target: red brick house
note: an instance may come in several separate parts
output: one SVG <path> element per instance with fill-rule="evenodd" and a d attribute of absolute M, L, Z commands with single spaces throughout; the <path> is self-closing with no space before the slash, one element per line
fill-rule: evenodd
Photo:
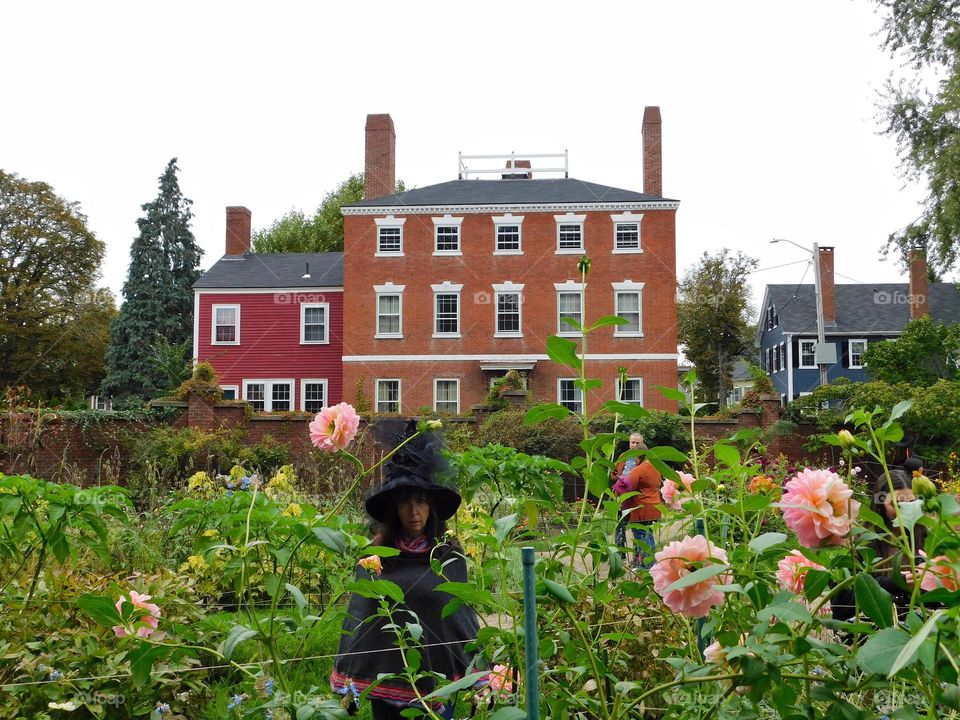
<path fill-rule="evenodd" d="M 346 229 L 343 262 L 344 299 L 343 384 L 348 402 L 360 391 L 372 401 L 374 411 L 413 414 L 425 407 L 438 411 L 463 412 L 484 399 L 493 379 L 511 369 L 526 371 L 533 400 L 560 402 L 577 409 L 583 404 L 571 371 L 548 360 L 545 349 L 548 335 L 579 336 L 562 318 L 566 316 L 589 322 L 604 315 L 620 314 L 629 323 L 591 333 L 588 346 L 588 376 L 602 379 L 603 389 L 590 394 L 596 406 L 618 395 L 648 407 L 675 410 L 677 403 L 663 399 L 655 386 L 675 387 L 677 375 L 675 225 L 676 201 L 662 197 L 660 108 L 647 107 L 643 119 L 643 192 L 618 189 L 567 177 L 541 178 L 528 162 L 513 162 L 499 180 L 459 179 L 391 195 L 395 181 L 395 131 L 390 115 L 368 115 L 366 130 L 366 199 L 343 208 Z M 591 258 L 592 268 L 584 288 L 576 266 L 583 254 Z M 627 367 L 628 384 L 617 393 L 617 367 Z"/>
<path fill-rule="evenodd" d="M 343 253 L 310 253 L 254 254 L 250 252 L 251 212 L 242 206 L 226 208 L 226 253 L 195 284 L 193 358 L 211 363 L 218 371 L 225 398 L 249 400 L 255 410 L 317 412 L 324 405 L 340 402 L 342 395 Z"/>

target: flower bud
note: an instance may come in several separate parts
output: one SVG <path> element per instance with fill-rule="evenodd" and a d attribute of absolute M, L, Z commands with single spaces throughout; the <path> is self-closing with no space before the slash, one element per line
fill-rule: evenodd
<path fill-rule="evenodd" d="M 937 497 L 937 488 L 929 478 L 924 475 L 918 475 L 913 478 L 912 489 L 915 497 L 924 499 Z"/>
<path fill-rule="evenodd" d="M 432 420 L 428 420 L 425 425 L 428 431 L 436 431 L 442 429 L 442 422 L 437 419 Z"/>
<path fill-rule="evenodd" d="M 838 434 L 840 445 L 844 450 L 851 450 L 855 445 L 855 439 L 853 435 L 849 430 L 841 429 Z"/>

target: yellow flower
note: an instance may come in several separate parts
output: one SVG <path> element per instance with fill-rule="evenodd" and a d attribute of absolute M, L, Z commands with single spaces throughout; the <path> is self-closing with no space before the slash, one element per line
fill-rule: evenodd
<path fill-rule="evenodd" d="M 203 532 L 203 536 L 205 537 L 212 538 L 217 536 L 218 534 L 218 530 L 216 529 L 208 529 Z"/>
<path fill-rule="evenodd" d="M 197 555 L 192 555 L 187 558 L 187 565 L 189 569 L 195 572 L 203 571 L 209 567 L 203 556 Z"/>
<path fill-rule="evenodd" d="M 287 517 L 299 517 L 302 513 L 302 509 L 300 505 L 296 503 L 290 503 L 287 508 L 280 514 Z"/>
<path fill-rule="evenodd" d="M 382 570 L 382 565 L 380 557 L 375 555 L 372 555 L 361 559 L 357 562 L 361 567 L 372 573 L 379 575 Z"/>

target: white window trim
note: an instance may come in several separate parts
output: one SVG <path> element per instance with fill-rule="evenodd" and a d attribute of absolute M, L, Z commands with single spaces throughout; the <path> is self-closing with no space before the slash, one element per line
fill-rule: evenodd
<path fill-rule="evenodd" d="M 505 283 L 492 284 L 494 292 L 494 338 L 518 338 L 523 337 L 523 304 L 524 300 L 523 295 L 524 284 L 518 284 L 506 279 Z M 520 328 L 518 332 L 504 332 L 498 331 L 498 318 L 499 296 L 502 294 L 518 294 L 518 323 Z"/>
<path fill-rule="evenodd" d="M 556 222 L 556 243 L 555 254 L 562 255 L 571 254 L 582 255 L 585 251 L 585 240 L 584 227 L 586 215 L 582 214 L 578 215 L 571 212 L 562 215 L 553 215 Z M 560 229 L 561 225 L 580 225 L 580 232 L 581 244 L 580 248 L 560 248 Z"/>
<path fill-rule="evenodd" d="M 856 338 L 854 339 L 848 339 L 847 351 L 849 360 L 848 369 L 863 369 L 864 367 L 862 360 L 863 355 L 867 349 L 868 343 L 867 339 L 863 338 Z M 853 365 L 853 357 L 852 344 L 855 343 L 863 343 L 863 353 L 861 353 L 861 361 L 859 365 Z"/>
<path fill-rule="evenodd" d="M 376 240 L 376 248 L 375 257 L 400 257 L 404 256 L 404 234 L 403 227 L 406 218 L 397 218 L 393 215 L 388 215 L 383 218 L 375 218 L 375 222 L 377 227 Z M 400 231 L 400 248 L 398 252 L 382 252 L 380 249 L 380 227 L 399 227 Z"/>
<path fill-rule="evenodd" d="M 89 409 L 94 410 L 98 410 L 97 405 L 99 400 L 104 400 L 104 407 L 101 411 L 103 412 L 112 411 L 112 397 L 105 397 L 98 395 L 92 395 L 89 399 Z"/>
<path fill-rule="evenodd" d="M 330 314 L 329 303 L 301 303 L 300 308 L 300 345 L 329 344 Z M 324 336 L 322 340 L 305 340 L 305 334 L 306 326 L 305 322 L 306 310 L 309 308 L 323 308 L 324 312 Z"/>
<path fill-rule="evenodd" d="M 613 254 L 643 254 L 642 223 L 643 214 L 638 214 L 628 211 L 620 214 L 611 214 L 611 219 L 613 224 L 612 249 Z M 616 236 L 618 223 L 634 223 L 637 225 L 638 243 L 638 248 L 617 248 L 617 243 Z"/>
<path fill-rule="evenodd" d="M 787 367 L 786 350 L 786 341 L 782 341 L 779 345 L 778 350 L 778 363 L 781 371 L 786 371 Z"/>
<path fill-rule="evenodd" d="M 462 227 L 463 217 L 454 217 L 449 214 L 439 217 L 433 217 L 434 229 L 434 256 L 462 256 Z M 457 226 L 457 239 L 458 249 L 454 251 L 448 250 L 438 250 L 437 243 L 439 238 L 437 233 L 439 227 L 450 227 Z"/>
<path fill-rule="evenodd" d="M 433 329 L 432 338 L 439 338 L 455 339 L 461 337 L 462 319 L 462 303 L 461 292 L 464 284 L 455 284 L 448 281 L 443 281 L 442 283 L 430 285 L 434 293 L 433 304 Z M 437 296 L 441 294 L 455 294 L 457 297 L 457 332 L 453 333 L 439 333 L 436 331 L 437 325 Z"/>
<path fill-rule="evenodd" d="M 379 398 L 379 384 L 385 382 L 397 382 L 397 408 L 396 413 L 399 414 L 402 412 L 402 380 L 399 378 L 375 378 L 374 393 L 374 404 L 375 412 L 390 412 L 388 411 L 381 411 L 379 407 L 380 403 Z"/>
<path fill-rule="evenodd" d="M 525 216 L 515 216 L 510 213 L 492 218 L 495 226 L 494 239 L 494 255 L 523 255 L 523 241 L 522 224 Z M 497 248 L 499 229 L 500 225 L 516 225 L 518 229 L 518 250 L 500 250 Z"/>
<path fill-rule="evenodd" d="M 275 384 L 288 384 L 290 387 L 290 410 L 295 410 L 297 406 L 296 401 L 296 384 L 293 378 L 284 379 L 280 378 L 264 379 L 257 378 L 243 380 L 243 400 L 247 400 L 249 386 L 253 384 L 264 384 L 264 408 L 263 412 L 272 412 L 272 389 Z"/>
<path fill-rule="evenodd" d="M 556 315 L 557 335 L 569 337 L 582 337 L 582 332 L 576 330 L 568 324 L 561 322 L 560 315 L 559 293 L 566 293 L 579 292 L 581 298 L 580 319 L 581 327 L 583 323 L 583 294 L 586 284 L 577 282 L 572 280 L 568 280 L 563 283 L 554 283 L 556 291 Z"/>
<path fill-rule="evenodd" d="M 234 399 L 240 399 L 240 386 L 235 384 L 231 385 L 220 385 L 220 391 L 233 390 L 234 394 Z"/>
<path fill-rule="evenodd" d="M 814 359 L 817 339 L 811 338 L 798 338 L 798 369 L 817 369 L 816 361 L 812 364 L 803 364 L 803 356 L 804 354 L 802 348 L 804 342 L 813 342 Z"/>
<path fill-rule="evenodd" d="M 562 382 L 567 381 L 575 383 L 577 378 L 557 378 L 557 404 L 563 405 L 561 386 Z M 580 409 L 572 412 L 584 413 L 584 395 L 583 390 L 574 384 L 575 393 L 579 393 L 580 395 L 579 403 Z"/>
<path fill-rule="evenodd" d="M 434 412 L 449 412 L 439 410 L 437 406 L 438 400 L 438 383 L 442 381 L 445 382 L 454 382 L 456 385 L 456 407 L 454 411 L 455 416 L 460 414 L 460 382 L 459 378 L 435 378 L 433 385 L 433 406 Z"/>
<path fill-rule="evenodd" d="M 403 292 L 405 289 L 405 285 L 395 285 L 391 282 L 387 282 L 386 284 L 373 286 L 376 296 L 374 326 L 376 339 L 403 339 Z M 399 333 L 379 333 L 379 300 L 381 295 L 397 295 L 399 298 Z"/>
<path fill-rule="evenodd" d="M 300 410 L 306 412 L 306 385 L 311 384 L 321 384 L 323 387 L 323 405 L 325 406 L 329 405 L 329 397 L 328 393 L 329 389 L 328 379 L 324 378 L 308 379 L 310 378 L 302 378 L 300 384 Z"/>
<path fill-rule="evenodd" d="M 640 400 L 636 401 L 622 400 L 622 389 L 619 375 L 614 380 L 614 386 L 616 390 L 616 395 L 614 400 L 638 405 L 641 407 L 645 406 L 644 405 L 643 401 L 644 387 L 643 377 L 626 377 L 627 382 L 634 381 L 638 381 L 640 385 L 640 393 L 639 391 Z"/>
<path fill-rule="evenodd" d="M 241 313 L 241 308 L 240 304 L 213 304 L 211 307 L 211 345 L 229 346 L 234 345 L 240 345 Z M 216 321 L 217 315 L 217 310 L 223 308 L 232 308 L 236 310 L 235 337 L 235 341 L 216 341 L 216 335 L 217 325 Z"/>
<path fill-rule="evenodd" d="M 628 279 L 622 282 L 612 282 L 611 284 L 614 290 L 614 315 L 618 314 L 618 307 L 617 305 L 620 294 L 636 293 L 638 295 L 639 331 L 633 331 L 623 330 L 621 325 L 614 326 L 614 337 L 627 337 L 640 338 L 644 337 L 643 326 L 643 290 L 645 283 L 641 282 L 635 282 Z"/>

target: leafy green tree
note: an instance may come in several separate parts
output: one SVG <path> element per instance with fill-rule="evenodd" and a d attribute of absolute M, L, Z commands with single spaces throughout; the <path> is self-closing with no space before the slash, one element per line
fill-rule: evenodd
<path fill-rule="evenodd" d="M 748 275 L 757 266 L 757 260 L 737 251 L 735 255 L 725 248 L 714 254 L 705 252 L 696 264 L 688 269 L 678 285 L 678 339 L 687 358 L 696 366 L 699 380 L 707 399 L 716 398 L 721 407 L 725 406 L 735 360 L 752 348 L 754 331 L 749 304 Z"/>
<path fill-rule="evenodd" d="M 871 379 L 893 384 L 904 383 L 927 387 L 941 379 L 960 380 L 960 325 L 936 323 L 926 315 L 906 323 L 900 338 L 869 344 L 863 358 L 867 372 Z"/>
<path fill-rule="evenodd" d="M 960 248 L 960 2 L 956 0 L 877 0 L 878 5 L 887 12 L 884 24 L 884 47 L 896 56 L 904 57 L 917 76 L 911 81 L 888 82 L 885 112 L 885 133 L 895 138 L 899 146 L 905 173 L 908 179 L 926 181 L 928 194 L 922 215 L 889 237 L 882 254 L 899 253 L 905 260 L 912 247 L 926 248 L 930 271 L 935 276 L 956 265 Z M 929 90 L 929 78 L 936 78 L 936 90 Z"/>
<path fill-rule="evenodd" d="M 309 252 L 339 252 L 343 250 L 344 220 L 340 210 L 343 205 L 358 202 L 364 198 L 364 177 L 362 173 L 352 175 L 324 197 L 320 205 L 310 218 L 301 211 L 295 208 L 277 220 L 268 228 L 254 232 L 252 248 L 255 253 Z M 397 181 L 396 192 L 403 192 L 405 188 L 403 181 Z"/>
<path fill-rule="evenodd" d="M 108 358 L 109 372 L 102 384 L 102 393 L 120 399 L 150 397 L 167 386 L 168 380 L 165 373 L 154 361 L 158 339 L 174 345 L 182 344 L 192 338 L 193 284 L 200 276 L 199 264 L 202 253 L 190 228 L 192 202 L 181 194 L 177 177 L 178 168 L 174 157 L 159 178 L 159 193 L 156 199 L 141 206 L 146 214 L 137 221 L 140 232 L 131 247 L 131 259 L 123 290 L 124 302 L 112 328 Z"/>
<path fill-rule="evenodd" d="M 0 387 L 28 385 L 34 395 L 46 399 L 83 395 L 94 391 L 103 375 L 107 333 L 115 311 L 111 293 L 95 287 L 105 247 L 87 227 L 85 216 L 79 212 L 79 206 L 58 196 L 47 183 L 30 181 L 0 170 Z"/>

